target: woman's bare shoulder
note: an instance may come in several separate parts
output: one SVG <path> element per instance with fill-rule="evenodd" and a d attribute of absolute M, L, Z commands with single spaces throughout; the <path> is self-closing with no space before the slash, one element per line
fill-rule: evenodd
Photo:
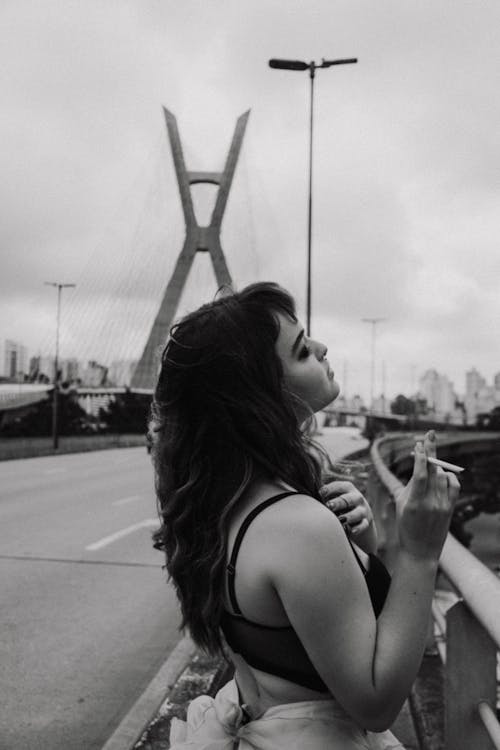
<path fill-rule="evenodd" d="M 321 502 L 309 495 L 303 494 L 295 494 L 287 497 L 268 508 L 267 519 L 267 525 L 270 531 L 276 530 L 281 531 L 286 530 L 289 534 L 296 533 L 307 538 L 311 534 L 315 534 L 322 529 L 325 534 L 325 524 L 328 529 L 327 533 L 331 540 L 331 534 L 334 529 L 343 534 L 342 526 L 335 515 Z"/>
<path fill-rule="evenodd" d="M 355 560 L 340 521 L 329 509 L 314 497 L 304 494 L 293 494 L 267 507 L 264 512 L 256 517 L 247 533 L 250 543 L 246 549 L 258 550 L 259 564 L 266 571 L 270 582 L 275 585 L 285 572 L 287 578 L 297 575 L 303 576 L 312 561 L 315 569 L 329 568 L 333 565 L 342 565 L 347 557 Z"/>
<path fill-rule="evenodd" d="M 304 502 L 317 505 L 322 505 L 319 501 L 312 497 L 298 492 L 288 485 L 277 481 L 263 481 L 253 482 L 246 490 L 235 507 L 231 518 L 232 522 L 239 517 L 241 518 L 266 501 L 282 495 L 286 495 L 275 502 L 270 504 L 265 510 L 265 516 L 266 520 L 272 516 L 278 519 L 295 509 L 299 510 L 304 507 Z"/>
<path fill-rule="evenodd" d="M 328 539 L 330 544 L 336 534 L 341 534 L 345 545 L 345 536 L 340 523 L 328 508 L 312 496 L 294 492 L 269 505 L 254 518 L 245 535 L 245 542 L 241 557 L 242 561 L 251 550 L 256 549 L 262 566 L 274 568 L 279 565 L 280 556 L 288 564 L 290 560 L 290 552 L 295 544 L 306 544 L 317 539 L 318 533 Z M 264 501 L 287 490 L 281 486 L 270 484 L 261 486 L 247 496 L 236 511 L 231 520 L 229 532 L 229 545 L 231 548 L 237 532 L 246 517 Z"/>

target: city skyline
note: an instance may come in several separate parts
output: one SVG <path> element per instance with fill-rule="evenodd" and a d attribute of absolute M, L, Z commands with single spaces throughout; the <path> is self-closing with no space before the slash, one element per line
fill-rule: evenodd
<path fill-rule="evenodd" d="M 439 372 L 433 367 L 428 368 L 419 374 L 412 373 L 418 387 L 404 391 L 387 391 L 380 389 L 375 391 L 374 402 L 385 397 L 390 402 L 400 395 L 404 395 L 410 398 L 424 396 L 430 406 L 435 407 L 438 412 L 446 412 L 452 410 L 452 400 L 457 399 L 466 403 L 470 391 L 483 392 L 482 397 L 485 402 L 490 399 L 492 408 L 500 403 L 500 366 L 489 382 L 475 366 L 464 372 L 464 388 L 460 391 L 445 373 Z M 105 382 L 114 385 L 129 385 L 131 380 L 134 368 L 138 360 L 130 359 L 121 359 L 108 362 L 99 362 L 95 357 L 85 361 L 74 357 L 62 357 L 59 362 L 63 379 L 70 380 L 80 379 L 84 385 L 91 385 L 92 377 L 85 379 L 82 374 L 91 370 L 102 372 Z M 0 363 L 3 369 L 0 375 L 6 376 L 6 358 L 7 344 L 16 346 L 24 352 L 23 361 L 30 364 L 24 375 L 30 375 L 34 361 L 38 360 L 37 366 L 44 375 L 53 381 L 54 354 L 30 354 L 22 343 L 9 339 L 3 342 L 3 350 L 0 356 Z M 340 396 L 347 399 L 363 398 L 363 402 L 369 403 L 370 399 L 364 394 L 355 390 L 346 392 L 341 388 Z M 73 370 L 75 374 L 72 379 L 67 372 Z"/>
<path fill-rule="evenodd" d="M 408 393 L 418 372 L 435 367 L 463 390 L 464 375 L 474 364 L 490 382 L 497 370 L 495 332 L 500 325 L 498 177 L 500 102 L 497 92 L 499 4 L 488 0 L 476 7 L 464 0 L 386 2 L 317 0 L 313 12 L 298 0 L 162 3 L 144 4 L 136 0 L 106 3 L 21 0 L 2 7 L 0 29 L 4 115 L 0 127 L 4 149 L 2 195 L 2 256 L 0 280 L 0 337 L 23 341 L 30 350 L 52 351 L 55 339 L 56 297 L 45 281 L 77 284 L 62 294 L 61 356 L 101 360 L 139 357 L 182 244 L 184 227 L 161 107 L 166 106 L 175 114 L 189 170 L 220 169 L 238 116 L 252 110 L 222 229 L 222 245 L 237 288 L 257 279 L 277 280 L 296 296 L 300 320 L 305 323 L 308 91 L 306 74 L 269 69 L 271 57 L 313 60 L 357 56 L 359 64 L 320 71 L 316 80 L 313 200 L 312 333 L 329 346 L 329 358 L 340 382 L 346 369 L 348 392 L 370 393 L 370 333 L 362 318 L 385 317 L 377 333 L 376 388 Z M 209 262 L 199 253 L 178 313 L 213 298 L 217 289 Z M 195 203 L 206 212 L 210 196 L 195 195 Z"/>

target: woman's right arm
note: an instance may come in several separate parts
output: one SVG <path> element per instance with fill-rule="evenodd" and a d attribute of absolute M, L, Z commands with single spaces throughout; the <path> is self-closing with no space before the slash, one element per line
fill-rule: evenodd
<path fill-rule="evenodd" d="M 417 444 L 414 472 L 401 501 L 405 503 L 400 522 L 400 551 L 385 605 L 377 621 L 374 616 L 365 581 L 337 518 L 318 503 L 301 503 L 295 498 L 287 518 L 288 534 L 274 533 L 271 578 L 291 622 L 317 670 L 335 697 L 358 724 L 373 731 L 382 731 L 392 724 L 408 694 L 419 667 L 426 643 L 431 605 L 439 556 L 447 533 L 459 487 L 456 477 L 427 464 L 426 455 L 435 453 L 435 443 L 427 435 L 424 447 Z"/>

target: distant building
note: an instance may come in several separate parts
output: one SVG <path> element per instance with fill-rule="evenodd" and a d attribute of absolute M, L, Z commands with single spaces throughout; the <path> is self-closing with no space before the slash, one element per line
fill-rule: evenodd
<path fill-rule="evenodd" d="M 74 383 L 80 380 L 83 369 L 82 363 L 77 358 L 68 358 L 61 361 L 60 365 L 61 379 L 64 382 Z"/>
<path fill-rule="evenodd" d="M 125 359 L 127 360 L 116 360 L 111 363 L 108 372 L 108 384 L 115 386 L 124 386 L 129 387 L 137 364 L 137 360 Z"/>
<path fill-rule="evenodd" d="M 356 394 L 347 400 L 348 409 L 349 408 L 355 411 L 364 411 L 366 407 L 361 396 Z"/>
<path fill-rule="evenodd" d="M 26 347 L 19 343 L 9 339 L 4 341 L 2 355 L 1 359 L 2 363 L 2 376 L 8 380 L 19 381 L 23 381 L 28 374 L 28 359 Z"/>
<path fill-rule="evenodd" d="M 428 411 L 439 421 L 458 423 L 462 421 L 461 414 L 457 413 L 456 404 L 458 400 L 453 384 L 446 375 L 442 375 L 434 369 L 428 369 L 419 380 L 419 395 L 425 399 L 427 403 Z"/>
<path fill-rule="evenodd" d="M 96 361 L 90 360 L 81 374 L 82 385 L 90 387 L 101 387 L 107 384 L 108 367 L 100 364 Z"/>
<path fill-rule="evenodd" d="M 486 380 L 476 368 L 473 368 L 466 373 L 466 383 L 465 406 L 468 424 L 475 424 L 477 415 L 481 413 L 489 413 L 500 401 L 500 389 L 496 389 L 497 376 L 495 376 L 495 386 L 489 386 Z"/>
<path fill-rule="evenodd" d="M 481 389 L 488 385 L 486 380 L 477 369 L 473 367 L 472 369 L 466 372 L 466 397 L 476 397 Z"/>
<path fill-rule="evenodd" d="M 54 379 L 54 357 L 37 355 L 30 358 L 29 369 L 29 379 L 33 382 L 38 382 L 53 383 Z"/>
<path fill-rule="evenodd" d="M 337 420 L 337 424 L 343 425 L 348 424 L 351 426 L 356 425 L 363 428 L 365 422 L 364 411 L 364 404 L 359 394 L 347 399 L 342 393 L 332 402 L 326 407 L 326 411 L 331 415 L 328 419 L 328 425 L 332 417 Z"/>
<path fill-rule="evenodd" d="M 29 379 L 33 382 L 53 382 L 54 378 L 54 366 L 55 360 L 53 356 L 46 356 L 38 355 L 30 358 L 29 371 Z M 81 362 L 74 358 L 63 359 L 58 361 L 58 368 L 61 382 L 77 383 L 79 379 L 83 368 Z"/>
<path fill-rule="evenodd" d="M 373 411 L 381 414 L 390 413 L 390 405 L 389 401 L 383 393 L 379 397 L 375 397 L 373 403 Z"/>

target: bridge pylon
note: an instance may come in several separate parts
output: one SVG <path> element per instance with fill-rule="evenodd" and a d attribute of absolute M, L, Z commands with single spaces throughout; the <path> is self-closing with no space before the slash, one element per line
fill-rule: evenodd
<path fill-rule="evenodd" d="M 142 354 L 134 373 L 131 384 L 133 388 L 154 389 L 158 370 L 161 348 L 165 343 L 179 304 L 180 298 L 195 256 L 197 252 L 208 252 L 211 258 L 218 286 L 231 285 L 232 281 L 221 245 L 220 236 L 222 221 L 250 111 L 245 112 L 238 118 L 224 168 L 222 172 L 187 171 L 185 163 L 176 118 L 170 111 L 164 108 L 164 112 L 184 216 L 186 232 L 183 247 L 177 261 L 172 275 L 165 290 L 163 298 Z M 200 226 L 196 220 L 190 185 L 202 183 L 219 185 L 214 207 L 208 226 Z"/>

